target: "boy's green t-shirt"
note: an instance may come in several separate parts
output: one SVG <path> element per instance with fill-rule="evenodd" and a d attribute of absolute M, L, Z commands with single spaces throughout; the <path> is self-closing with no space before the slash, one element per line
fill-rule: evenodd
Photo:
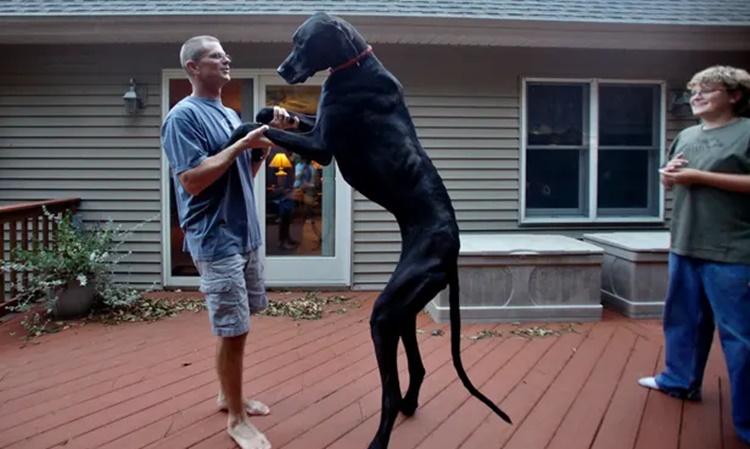
<path fill-rule="evenodd" d="M 675 185 L 671 229 L 671 248 L 674 253 L 718 262 L 750 264 L 750 194 L 726 191 L 703 185 Z M 687 167 L 712 172 L 750 175 L 750 119 L 742 118 L 740 120 L 719 128 L 704 130 L 698 125 L 683 130 L 675 139 L 670 149 L 668 160 L 681 153 L 688 162 Z"/>

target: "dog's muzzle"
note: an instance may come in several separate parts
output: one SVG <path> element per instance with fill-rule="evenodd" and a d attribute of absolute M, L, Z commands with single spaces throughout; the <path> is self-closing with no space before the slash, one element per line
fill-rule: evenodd
<path fill-rule="evenodd" d="M 282 64 L 277 68 L 277 72 L 284 80 L 288 82 L 289 71 L 287 66 L 286 66 Z"/>

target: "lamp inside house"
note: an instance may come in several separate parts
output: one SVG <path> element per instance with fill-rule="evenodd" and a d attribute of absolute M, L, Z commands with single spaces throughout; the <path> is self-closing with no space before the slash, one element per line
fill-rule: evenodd
<path fill-rule="evenodd" d="M 275 175 L 278 176 L 285 176 L 288 174 L 283 170 L 286 168 L 290 168 L 292 167 L 291 163 L 288 158 L 284 152 L 278 152 L 273 158 L 269 164 L 270 167 L 278 169 Z"/>
<path fill-rule="evenodd" d="M 135 114 L 140 109 L 145 107 L 143 88 L 140 86 L 138 86 L 133 78 L 131 77 L 128 91 L 123 95 L 123 99 L 125 106 L 126 112 L 129 114 Z"/>

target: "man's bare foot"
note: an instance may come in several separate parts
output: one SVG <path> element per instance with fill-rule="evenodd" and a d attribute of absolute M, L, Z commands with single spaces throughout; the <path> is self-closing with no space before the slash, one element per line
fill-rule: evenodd
<path fill-rule="evenodd" d="M 243 449 L 271 449 L 271 445 L 267 438 L 253 425 L 246 419 L 236 419 L 230 418 L 227 427 L 227 431 L 231 438 Z"/>
<path fill-rule="evenodd" d="M 270 408 L 261 402 L 253 400 L 245 399 L 244 401 L 246 413 L 251 416 L 265 416 L 270 414 Z M 221 411 L 227 411 L 228 409 L 225 397 L 221 392 L 217 399 L 217 405 Z"/>

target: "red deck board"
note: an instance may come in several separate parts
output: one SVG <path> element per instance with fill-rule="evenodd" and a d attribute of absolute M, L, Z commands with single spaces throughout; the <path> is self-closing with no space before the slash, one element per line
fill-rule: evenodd
<path fill-rule="evenodd" d="M 574 323 L 575 333 L 526 339 L 510 334 L 513 324 L 462 325 L 462 360 L 473 384 L 510 414 L 514 425 L 508 425 L 464 389 L 451 362 L 449 326 L 436 324 L 425 314 L 420 314 L 418 339 L 427 374 L 414 418 L 398 417 L 389 446 L 393 449 L 516 449 L 520 448 L 617 449 L 714 447 L 728 449 L 740 448 L 731 423 L 730 392 L 720 345 L 715 343 L 706 374 L 703 402 L 688 404 L 638 386 L 637 379 L 663 367 L 663 337 L 659 320 L 629 320 L 607 309 L 600 323 Z M 9 332 L 19 330 L 16 321 L 0 324 L 0 448 L 170 448 L 235 448 L 225 431 L 226 415 L 216 409 L 217 382 L 214 367 L 215 340 L 210 333 L 205 312 L 184 314 L 152 323 L 130 323 L 114 326 L 91 324 L 24 342 Z M 329 313 L 322 320 L 296 321 L 288 318 L 254 317 L 245 358 L 244 392 L 271 405 L 272 415 L 252 419 L 267 434 L 275 449 L 364 449 L 374 434 L 380 415 L 380 382 L 369 332 L 369 315 L 376 292 L 347 293 L 361 308 L 348 305 L 346 314 Z M 407 389 L 409 375 L 402 346 L 398 347 L 401 390 Z M 477 340 L 466 338 L 490 328 L 504 334 Z M 434 329 L 443 329 L 444 335 L 431 335 Z"/>

